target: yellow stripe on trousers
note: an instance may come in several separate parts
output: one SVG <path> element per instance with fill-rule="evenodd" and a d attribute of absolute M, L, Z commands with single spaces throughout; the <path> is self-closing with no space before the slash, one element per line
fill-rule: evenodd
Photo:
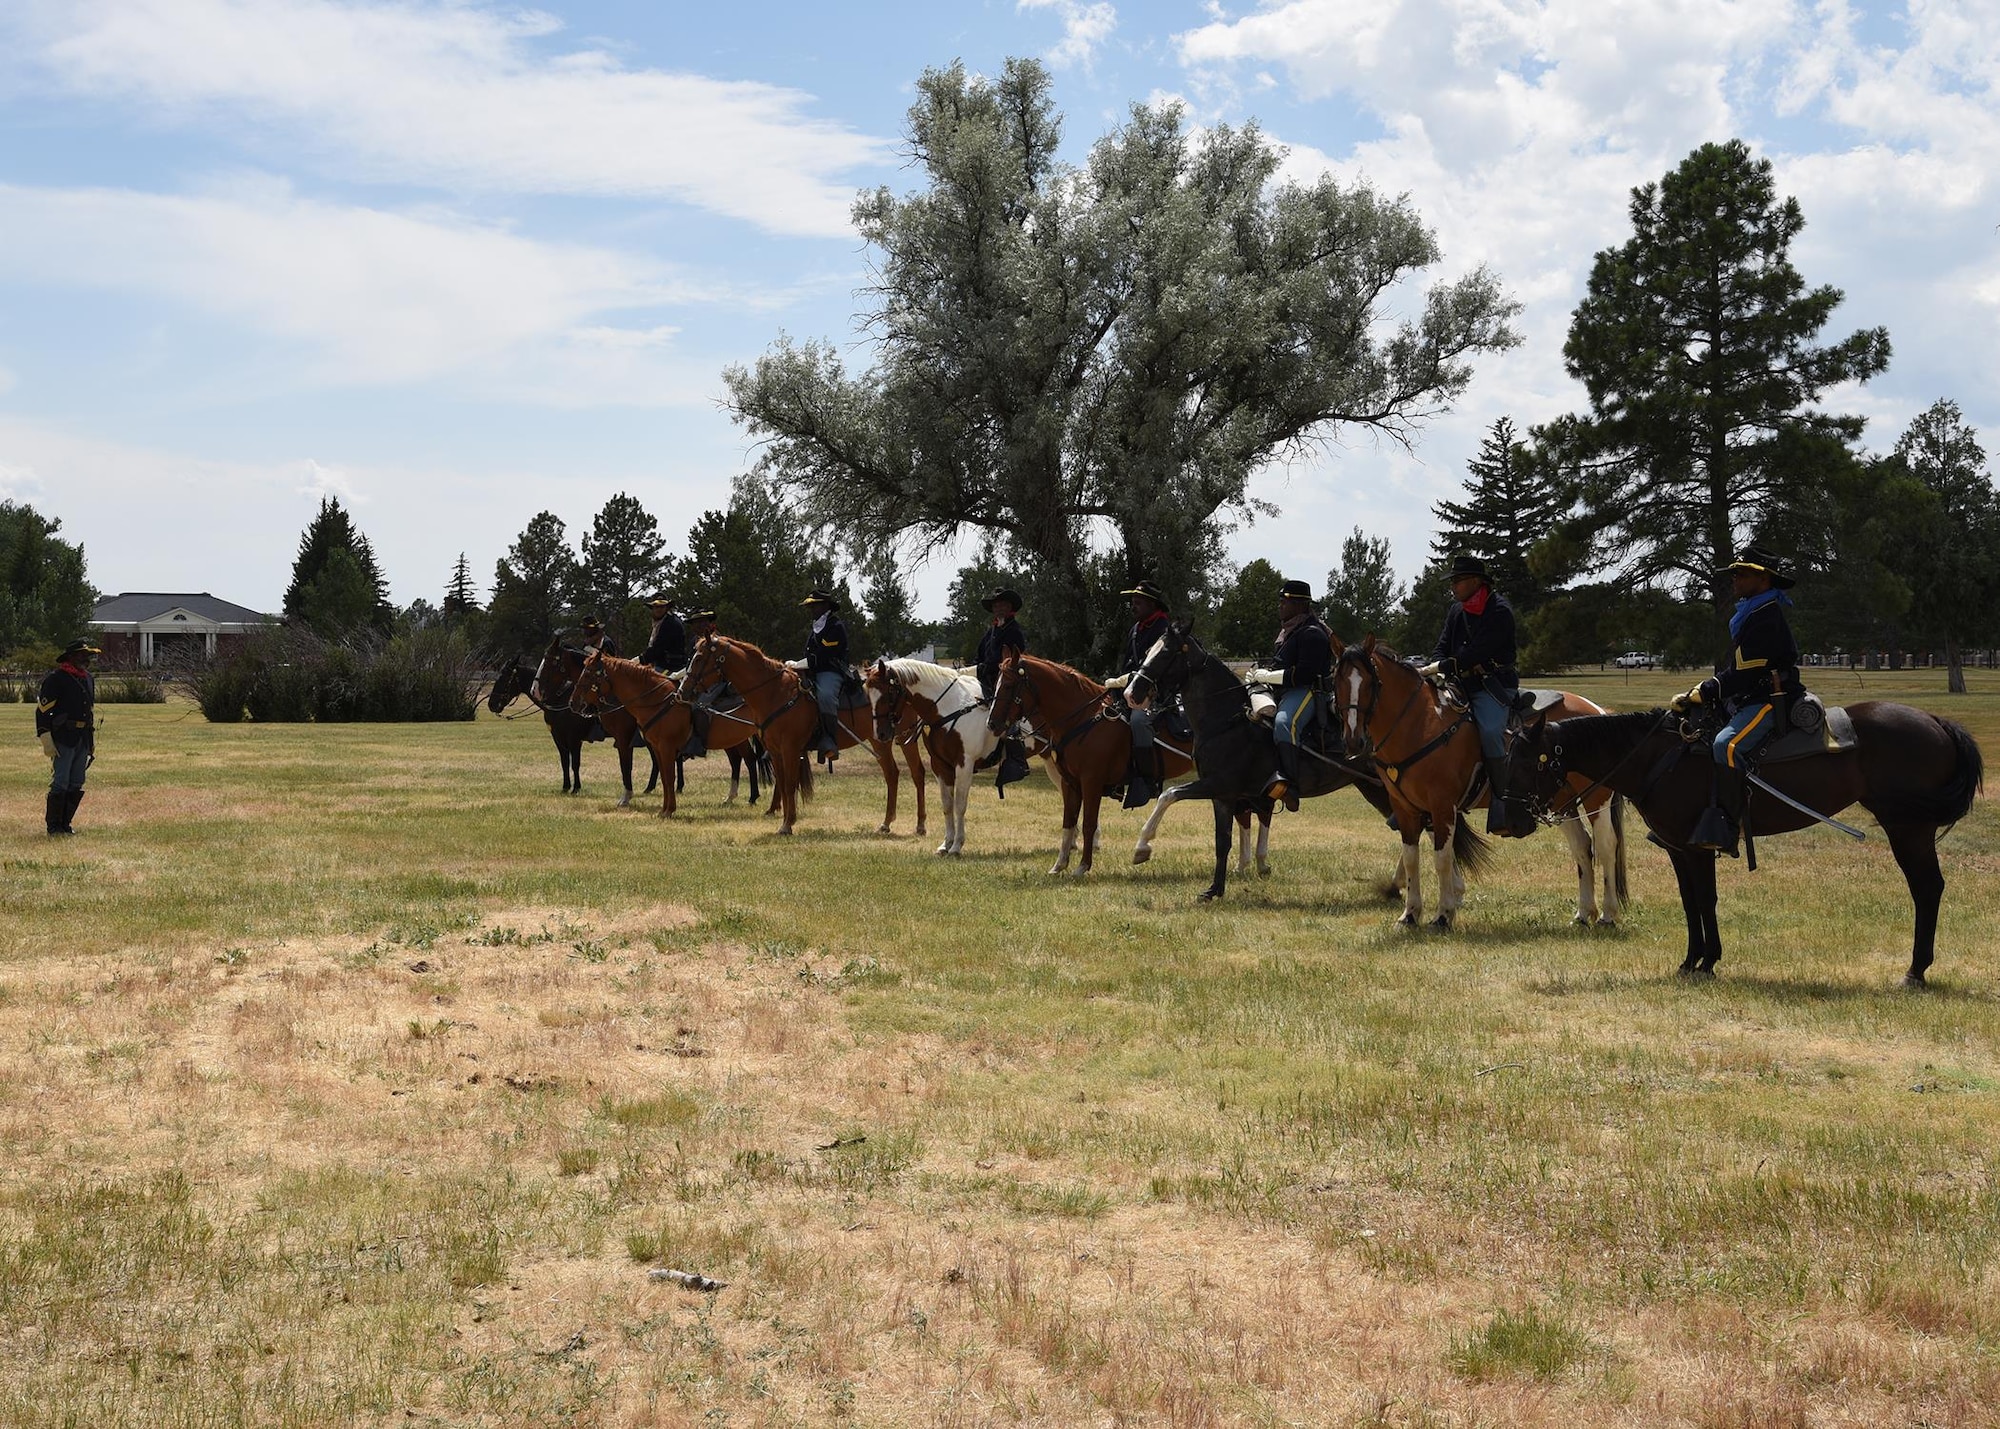
<path fill-rule="evenodd" d="M 1314 696 L 1309 692 L 1306 700 L 1302 701 L 1292 716 L 1288 729 L 1289 742 L 1295 745 L 1299 744 L 1299 734 Z"/>
<path fill-rule="evenodd" d="M 1752 720 L 1730 740 L 1727 746 L 1727 766 L 1733 769 L 1737 767 L 1736 756 L 1737 747 L 1764 719 L 1771 711 L 1772 705 L 1767 703 L 1762 706 Z"/>

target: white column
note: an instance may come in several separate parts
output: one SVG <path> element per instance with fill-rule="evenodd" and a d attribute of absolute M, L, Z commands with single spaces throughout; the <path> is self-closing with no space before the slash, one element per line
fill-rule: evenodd
<path fill-rule="evenodd" d="M 206 654 L 212 660 L 216 652 L 216 632 L 211 630 L 206 633 Z"/>
<path fill-rule="evenodd" d="M 152 633 L 142 630 L 139 634 L 139 662 L 142 667 L 150 667 L 153 662 L 153 652 Z"/>

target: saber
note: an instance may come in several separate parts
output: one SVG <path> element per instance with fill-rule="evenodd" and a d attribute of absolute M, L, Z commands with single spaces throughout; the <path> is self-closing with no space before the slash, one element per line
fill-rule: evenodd
<path fill-rule="evenodd" d="M 1828 815 L 1815 810 L 1777 789 L 1756 773 L 1745 773 L 1748 782 L 1790 807 L 1859 841 L 1865 841 L 1866 835 L 1863 831 Z"/>

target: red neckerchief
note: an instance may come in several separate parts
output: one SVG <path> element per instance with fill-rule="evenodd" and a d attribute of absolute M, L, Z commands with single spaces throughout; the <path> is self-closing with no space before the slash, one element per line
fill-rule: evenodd
<path fill-rule="evenodd" d="M 1142 633 L 1156 625 L 1164 622 L 1167 618 L 1164 612 L 1156 611 L 1147 617 L 1139 621 L 1136 628 Z"/>
<path fill-rule="evenodd" d="M 78 679 L 87 683 L 88 679 L 87 671 L 66 661 L 61 661 L 58 668 Z"/>
<path fill-rule="evenodd" d="M 1015 617 L 1009 616 L 1003 617 L 996 614 L 991 621 L 991 626 L 996 629 L 1003 627 Z"/>
<path fill-rule="evenodd" d="M 1466 613 L 1473 616 L 1482 616 L 1488 605 L 1492 593 L 1490 585 L 1482 585 L 1472 597 L 1461 603 Z"/>

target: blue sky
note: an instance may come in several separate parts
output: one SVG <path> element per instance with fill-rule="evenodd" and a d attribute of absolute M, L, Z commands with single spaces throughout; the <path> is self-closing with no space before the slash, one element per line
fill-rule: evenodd
<path fill-rule="evenodd" d="M 460 549 L 482 576 L 529 517 L 547 507 L 579 529 L 614 491 L 639 495 L 677 542 L 754 456 L 716 404 L 724 365 L 753 359 L 779 332 L 849 341 L 865 257 L 844 218 L 856 188 L 910 183 L 896 141 L 916 73 L 954 59 L 991 72 L 1010 54 L 1040 54 L 1054 67 L 1074 156 L 1139 100 L 1182 99 L 1194 124 L 1255 120 L 1290 149 L 1290 175 L 1335 174 L 1411 195 L 1445 249 L 1437 278 L 1489 263 L 1524 305 L 1521 349 L 1481 365 L 1465 399 L 1408 451 L 1355 434 L 1259 479 L 1256 492 L 1285 511 L 1233 539 L 1238 560 L 1261 554 L 1318 584 L 1350 527 L 1387 536 L 1406 574 L 1423 559 L 1432 501 L 1452 494 L 1482 428 L 1504 413 L 1527 425 L 1581 405 L 1560 364 L 1561 339 L 1594 250 L 1624 238 L 1626 193 L 1707 139 L 1742 136 L 1771 158 L 1810 222 L 1795 255 L 1807 278 L 1846 290 L 1837 329 L 1886 324 L 1896 349 L 1889 374 L 1834 403 L 1867 415 L 1876 448 L 1937 396 L 1955 397 L 1990 440 L 2000 416 L 2000 5 L 1862 5 L 1780 0 L 1307 0 L 1262 5 L 994 0 L 981 4 L 436 3 L 432 0 L 10 0 L 0 8 L 0 492 L 61 517 L 103 589 L 197 589 L 275 609 L 299 530 L 325 491 L 351 501 L 401 600 L 437 596 Z M 917 574 L 932 610 L 959 556 L 945 551 Z"/>

